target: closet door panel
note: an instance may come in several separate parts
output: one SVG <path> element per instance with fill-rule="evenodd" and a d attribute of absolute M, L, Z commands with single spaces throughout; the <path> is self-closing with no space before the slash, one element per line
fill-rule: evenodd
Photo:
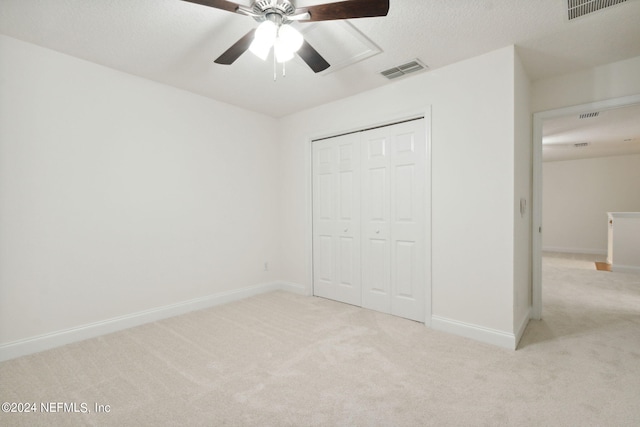
<path fill-rule="evenodd" d="M 338 183 L 339 203 L 337 209 L 337 215 L 338 219 L 337 228 L 335 232 L 338 237 L 338 245 L 337 249 L 339 269 L 336 284 L 336 299 L 350 304 L 361 305 L 361 280 L 360 273 L 361 247 L 360 222 L 360 149 L 358 135 L 353 134 L 336 138 L 338 150 Z"/>
<path fill-rule="evenodd" d="M 335 266 L 335 240 L 334 231 L 336 198 L 335 189 L 335 175 L 337 171 L 337 154 L 335 144 L 328 142 L 321 142 L 313 145 L 313 258 L 314 294 L 323 297 L 332 298 L 334 283 L 336 279 Z"/>
<path fill-rule="evenodd" d="M 391 313 L 403 317 L 424 322 L 424 307 L 426 240 L 426 219 L 425 215 L 426 203 L 425 173 L 426 161 L 426 138 L 423 119 L 400 124 L 390 127 L 390 163 L 392 190 L 390 194 L 391 214 L 390 228 L 392 239 L 391 262 L 392 268 Z"/>
<path fill-rule="evenodd" d="M 386 127 L 361 133 L 362 163 L 362 195 L 361 199 L 363 244 L 362 253 L 362 307 L 389 313 L 391 312 L 391 280 L 390 259 L 391 251 L 389 237 L 389 218 L 390 214 L 389 193 L 390 174 L 389 167 L 389 139 Z"/>
<path fill-rule="evenodd" d="M 360 270 L 360 207 L 359 203 L 360 181 L 360 158 L 358 135 L 348 135 L 313 143 L 313 173 L 314 189 L 313 206 L 314 294 L 320 296 L 356 305 L 361 305 Z"/>

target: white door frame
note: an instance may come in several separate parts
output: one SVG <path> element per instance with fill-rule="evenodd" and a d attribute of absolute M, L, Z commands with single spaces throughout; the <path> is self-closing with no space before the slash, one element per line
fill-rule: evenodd
<path fill-rule="evenodd" d="M 543 191 L 542 178 L 542 133 L 544 120 L 565 116 L 605 110 L 640 104 L 640 94 L 562 108 L 534 113 L 533 118 L 533 197 L 532 248 L 532 318 L 538 320 L 542 318 L 542 198 Z"/>
<path fill-rule="evenodd" d="M 432 132 L 432 118 L 431 105 L 419 109 L 407 111 L 398 115 L 390 115 L 388 119 L 380 121 L 372 125 L 363 125 L 348 129 L 331 129 L 325 132 L 320 132 L 308 137 L 305 147 L 306 155 L 306 184 L 307 192 L 306 196 L 307 226 L 307 274 L 309 286 L 307 294 L 313 296 L 313 175 L 312 145 L 315 140 L 337 136 L 347 133 L 356 132 L 375 127 L 392 125 L 399 122 L 423 118 L 426 129 L 425 133 L 426 139 L 425 186 L 426 196 L 425 225 L 426 253 L 424 266 L 425 270 L 425 287 L 424 291 L 425 307 L 424 312 L 425 316 L 424 323 L 426 327 L 431 327 L 432 305 L 432 144 L 431 140 Z"/>

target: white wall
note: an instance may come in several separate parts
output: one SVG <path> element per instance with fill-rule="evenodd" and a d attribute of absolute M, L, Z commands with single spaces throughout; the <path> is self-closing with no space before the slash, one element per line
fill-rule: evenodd
<path fill-rule="evenodd" d="M 402 80 L 375 90 L 286 117 L 282 120 L 281 177 L 284 212 L 281 223 L 284 279 L 311 287 L 310 138 L 360 128 L 413 114 L 429 104 L 432 108 L 432 312 L 439 325 L 448 324 L 454 332 L 463 333 L 465 329 L 514 339 L 514 136 L 516 132 L 522 137 L 521 130 L 514 129 L 514 71 L 515 51 L 512 46 L 482 56 Z M 518 154 L 518 163 L 526 163 L 526 154 Z M 525 187 L 527 178 L 522 175 L 520 186 Z M 525 78 L 520 74 L 518 78 L 521 87 Z"/>
<path fill-rule="evenodd" d="M 537 112 L 578 105 L 636 94 L 640 94 L 640 56 L 596 67 L 583 71 L 536 81 L 532 83 L 532 111 Z"/>
<path fill-rule="evenodd" d="M 512 46 L 388 85 L 382 88 L 276 120 L 8 38 L 0 36 L 0 162 L 0 345 L 37 336 L 279 279 L 311 288 L 310 138 L 368 126 L 432 109 L 432 311 L 439 328 L 508 346 L 514 344 L 515 303 L 514 280 L 519 282 L 516 293 L 523 289 L 524 266 L 520 261 L 525 243 L 520 228 L 526 221 L 513 213 L 526 186 L 526 174 L 517 172 L 526 161 L 525 109 L 522 99 L 526 78 Z M 263 272 L 263 261 L 270 261 L 271 272 Z"/>
<path fill-rule="evenodd" d="M 532 304 L 531 295 L 531 223 L 532 185 L 532 124 L 530 106 L 530 81 L 518 56 L 516 55 L 514 65 L 514 103 L 515 109 L 514 122 L 514 243 L 514 328 L 518 341 L 531 316 L 530 309 Z M 521 212 L 521 200 L 524 200 L 524 211 Z"/>
<path fill-rule="evenodd" d="M 269 118 L 12 39 L 0 35 L 0 344 L 58 331 L 179 302 L 267 282 L 279 277 L 279 231 L 277 227 L 279 211 L 277 121 Z M 263 261 L 270 261 L 271 272 L 263 272 Z"/>
<path fill-rule="evenodd" d="M 635 212 L 613 213 L 609 216 L 611 223 L 609 230 L 611 240 L 607 255 L 607 261 L 611 263 L 612 271 L 617 272 L 640 273 L 640 210 Z"/>
<path fill-rule="evenodd" d="M 607 254 L 607 212 L 633 212 L 640 211 L 640 155 L 623 156 L 551 162 L 543 162 L 543 249 L 547 250 L 580 253 L 590 253 Z"/>

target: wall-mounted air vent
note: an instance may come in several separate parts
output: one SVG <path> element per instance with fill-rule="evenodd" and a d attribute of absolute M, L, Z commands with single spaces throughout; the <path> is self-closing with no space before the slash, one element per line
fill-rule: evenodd
<path fill-rule="evenodd" d="M 388 79 L 394 79 L 408 74 L 427 69 L 428 67 L 419 60 L 415 58 L 414 60 L 398 66 L 390 68 L 386 70 L 380 72 L 380 74 Z"/>
<path fill-rule="evenodd" d="M 580 143 L 575 143 L 572 145 L 576 148 L 584 148 L 589 146 L 589 142 L 582 142 Z"/>
<path fill-rule="evenodd" d="M 593 12 L 622 3 L 628 0 L 568 0 L 568 19 L 570 20 L 575 19 Z"/>
<path fill-rule="evenodd" d="M 593 112 L 589 113 L 584 113 L 579 115 L 580 120 L 581 119 L 594 118 L 599 116 L 600 112 Z"/>

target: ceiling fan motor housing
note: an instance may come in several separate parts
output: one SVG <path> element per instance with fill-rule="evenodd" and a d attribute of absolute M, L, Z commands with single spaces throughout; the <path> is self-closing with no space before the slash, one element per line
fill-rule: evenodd
<path fill-rule="evenodd" d="M 271 0 L 259 0 L 253 3 L 253 12 L 257 15 L 254 19 L 259 22 L 262 22 L 266 20 L 279 21 L 281 24 L 285 22 L 288 15 L 294 14 L 295 8 L 291 2 L 287 0 L 279 0 L 275 2 Z"/>

